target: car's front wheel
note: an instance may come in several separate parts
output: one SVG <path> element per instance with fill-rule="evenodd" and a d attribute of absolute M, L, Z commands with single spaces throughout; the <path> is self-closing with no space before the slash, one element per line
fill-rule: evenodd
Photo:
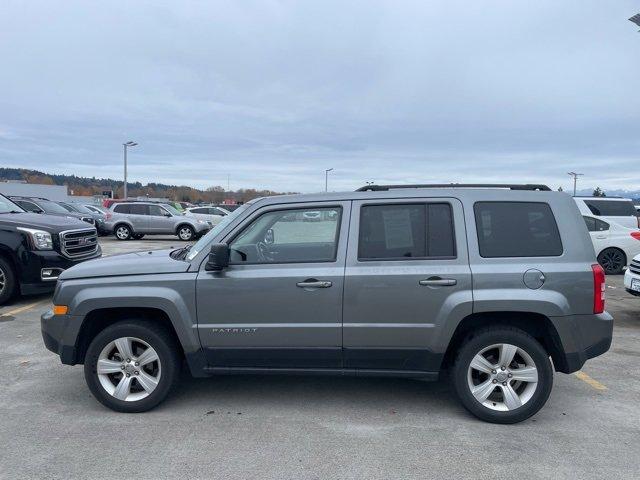
<path fill-rule="evenodd" d="M 131 238 L 132 236 L 132 232 L 130 228 L 126 225 L 118 225 L 114 230 L 115 235 L 118 240 L 127 240 Z"/>
<path fill-rule="evenodd" d="M 465 340 L 459 349 L 452 372 L 454 389 L 463 406 L 475 416 L 489 422 L 507 424 L 523 421 L 536 413 L 544 406 L 552 389 L 553 371 L 547 352 L 538 341 L 520 329 L 503 326 L 484 328 Z"/>
<path fill-rule="evenodd" d="M 92 394 L 104 405 L 116 411 L 131 413 L 143 412 L 153 408 L 165 399 L 178 380 L 181 363 L 177 345 L 170 333 L 151 322 L 134 320 L 120 322 L 106 328 L 95 337 L 87 349 L 84 366 L 85 379 Z"/>
<path fill-rule="evenodd" d="M 187 225 L 180 225 L 182 226 L 178 227 L 177 234 L 180 239 L 180 240 L 187 241 L 193 240 L 195 236 L 195 232 L 193 228 L 191 226 Z"/>
<path fill-rule="evenodd" d="M 0 305 L 1 305 L 7 302 L 14 296 L 16 289 L 16 278 L 12 266 L 4 258 L 0 258 Z"/>

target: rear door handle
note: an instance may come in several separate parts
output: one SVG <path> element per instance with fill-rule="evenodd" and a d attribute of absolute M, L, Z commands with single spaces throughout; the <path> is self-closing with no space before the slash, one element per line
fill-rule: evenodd
<path fill-rule="evenodd" d="M 314 279 L 308 279 L 301 282 L 296 283 L 296 286 L 300 288 L 328 288 L 332 286 L 332 281 L 321 281 Z"/>
<path fill-rule="evenodd" d="M 424 286 L 453 286 L 457 284 L 457 282 L 455 279 L 451 279 L 436 277 L 432 277 L 427 279 L 419 281 L 419 285 Z"/>

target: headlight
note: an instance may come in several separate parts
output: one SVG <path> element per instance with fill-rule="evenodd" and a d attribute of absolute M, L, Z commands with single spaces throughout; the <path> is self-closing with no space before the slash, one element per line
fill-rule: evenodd
<path fill-rule="evenodd" d="M 21 227 L 17 227 L 17 230 L 22 231 L 28 234 L 31 240 L 33 245 L 36 249 L 43 250 L 52 250 L 53 246 L 52 237 L 50 233 L 45 231 L 40 230 Z"/>

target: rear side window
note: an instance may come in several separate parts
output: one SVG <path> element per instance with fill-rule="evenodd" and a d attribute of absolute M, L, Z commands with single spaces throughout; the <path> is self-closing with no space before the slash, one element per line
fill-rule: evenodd
<path fill-rule="evenodd" d="M 477 233 L 479 245 L 480 255 L 485 258 L 506 257 L 524 257 L 559 256 L 564 252 L 557 225 L 551 209 L 548 204 L 536 202 L 477 202 L 474 206 Z"/>
<path fill-rule="evenodd" d="M 455 257 L 455 247 L 451 206 L 446 203 L 434 203 L 432 204 L 395 204 L 362 206 L 361 210 L 358 258 L 362 260 L 398 260 Z"/>
<path fill-rule="evenodd" d="M 594 215 L 603 216 L 636 216 L 637 214 L 635 207 L 631 201 L 605 200 L 584 200 L 585 203 Z"/>
<path fill-rule="evenodd" d="M 119 204 L 114 207 L 114 212 L 119 213 L 127 214 L 130 213 L 130 205 L 120 204 Z"/>

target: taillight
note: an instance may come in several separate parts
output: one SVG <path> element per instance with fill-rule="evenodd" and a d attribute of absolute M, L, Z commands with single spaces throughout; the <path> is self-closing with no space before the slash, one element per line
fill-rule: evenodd
<path fill-rule="evenodd" d="M 640 216 L 637 216 L 637 223 L 639 230 L 640 228 Z"/>
<path fill-rule="evenodd" d="M 596 314 L 603 313 L 605 308 L 605 273 L 603 268 L 598 264 L 593 264 L 592 266 L 594 285 L 593 313 Z"/>
<path fill-rule="evenodd" d="M 630 233 L 631 237 L 632 237 L 637 240 L 640 240 L 640 231 L 634 231 Z"/>

